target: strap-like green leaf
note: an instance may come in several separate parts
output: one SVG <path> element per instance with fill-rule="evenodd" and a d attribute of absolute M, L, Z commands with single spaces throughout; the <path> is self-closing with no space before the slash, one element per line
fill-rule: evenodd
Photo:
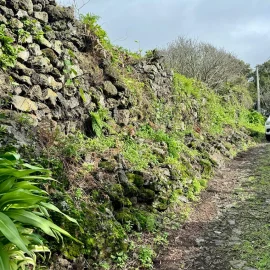
<path fill-rule="evenodd" d="M 36 183 L 35 183 L 27 181 L 20 181 L 22 182 L 15 183 L 12 188 L 13 190 L 17 189 L 21 189 L 30 190 L 42 191 L 41 189 L 35 186 L 36 185 L 38 184 Z M 1 188 L 0 190 L 1 192 Z"/>
<path fill-rule="evenodd" d="M 9 260 L 9 256 L 7 252 L 4 248 L 4 247 L 0 242 L 0 269 L 4 269 L 2 270 L 6 269 L 9 270 L 10 268 Z"/>
<path fill-rule="evenodd" d="M 41 201 L 43 201 L 47 200 L 47 198 L 42 196 L 35 195 L 28 191 L 23 190 L 19 189 L 5 194 L 3 196 L 0 200 L 0 209 L 3 209 L 5 206 L 10 205 L 18 205 L 23 207 L 28 206 L 34 205 Z"/>
<path fill-rule="evenodd" d="M 19 234 L 19 233 L 16 227 L 12 221 L 8 216 L 1 212 L 0 213 L 0 230 L 3 235 L 12 243 L 14 244 L 20 249 L 31 256 L 31 254 L 25 245 Z"/>
<path fill-rule="evenodd" d="M 42 205 L 48 209 L 52 210 L 53 211 L 57 212 L 63 215 L 70 221 L 78 225 L 79 226 L 78 222 L 73 218 L 72 218 L 69 216 L 63 213 L 62 211 L 52 204 L 44 202 L 41 202 L 41 206 Z"/>
<path fill-rule="evenodd" d="M 27 211 L 18 209 L 19 210 L 10 210 L 5 212 L 10 218 L 14 219 L 23 223 L 32 225 L 39 228 L 45 232 L 47 234 L 53 237 L 58 239 L 58 234 L 56 233 L 59 233 L 68 237 L 72 239 L 77 242 L 81 243 L 80 241 L 73 237 L 66 231 L 56 225 L 52 222 Z"/>
<path fill-rule="evenodd" d="M 42 230 L 47 234 L 55 238 L 55 234 L 54 233 L 51 229 L 46 222 L 47 222 L 47 220 L 32 213 L 24 210 L 19 209 L 10 210 L 6 211 L 5 210 L 5 214 L 11 218 L 17 221 L 21 222 L 25 224 L 29 224 L 36 227 L 41 229 Z"/>
<path fill-rule="evenodd" d="M 4 181 L 0 183 L 0 193 L 4 193 L 8 191 L 13 187 L 15 180 L 15 179 L 16 178 L 12 177 L 8 179 L 7 179 Z"/>

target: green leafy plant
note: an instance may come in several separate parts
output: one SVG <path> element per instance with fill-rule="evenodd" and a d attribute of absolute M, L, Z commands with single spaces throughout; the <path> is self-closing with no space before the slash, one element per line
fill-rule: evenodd
<path fill-rule="evenodd" d="M 125 252 L 121 251 L 122 252 L 118 252 L 114 255 L 111 255 L 111 257 L 115 263 L 116 263 L 118 267 L 123 268 L 128 258 L 127 254 Z"/>
<path fill-rule="evenodd" d="M 68 86 L 72 86 L 74 84 L 73 77 L 77 75 L 77 71 L 73 68 L 73 63 L 69 60 L 65 60 L 64 62 L 65 66 L 63 71 L 65 75 L 65 85 Z"/>
<path fill-rule="evenodd" d="M 14 39 L 6 34 L 6 26 L 4 25 L 0 25 L 0 42 L 1 46 L 0 51 L 0 67 L 4 70 L 14 67 L 17 59 L 18 54 L 18 50 L 14 45 Z"/>
<path fill-rule="evenodd" d="M 96 35 L 99 39 L 102 45 L 106 48 L 113 46 L 111 45 L 107 34 L 105 30 L 103 30 L 101 26 L 98 23 L 100 17 L 96 15 L 91 13 L 87 13 L 86 15 L 81 15 L 80 18 L 82 22 L 85 26 L 88 31 L 90 31 Z"/>
<path fill-rule="evenodd" d="M 25 43 L 27 39 L 28 37 L 29 39 L 30 34 L 29 32 L 22 29 L 19 29 L 18 32 L 18 43 Z"/>
<path fill-rule="evenodd" d="M 102 108 L 101 108 L 96 112 L 92 112 L 90 113 L 92 121 L 92 128 L 95 133 L 97 137 L 101 137 L 103 133 L 103 128 L 110 128 L 108 124 L 105 121 L 109 119 L 108 111 L 106 109 Z"/>
<path fill-rule="evenodd" d="M 149 269 L 153 269 L 153 261 L 152 261 L 155 254 L 154 250 L 149 246 L 142 246 L 139 251 L 139 260 L 144 268 Z"/>
<path fill-rule="evenodd" d="M 66 236 L 77 242 L 80 242 L 67 232 L 52 222 L 48 210 L 53 211 L 64 216 L 70 221 L 77 224 L 76 220 L 62 213 L 59 209 L 49 202 L 48 194 L 37 186 L 37 181 L 45 181 L 52 180 L 50 177 L 51 172 L 43 168 L 34 166 L 23 162 L 19 155 L 15 153 L 9 152 L 0 155 L 0 248 L 0 269 L 10 270 L 23 269 L 29 265 L 35 266 L 36 262 L 36 253 L 45 252 L 49 252 L 49 250 L 45 245 L 43 238 L 36 233 L 40 231 L 54 238 L 58 241 L 62 239 L 62 235 Z"/>

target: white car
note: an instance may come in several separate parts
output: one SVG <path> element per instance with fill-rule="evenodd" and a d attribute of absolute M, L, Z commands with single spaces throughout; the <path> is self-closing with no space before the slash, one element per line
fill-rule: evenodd
<path fill-rule="evenodd" d="M 269 116 L 265 123 L 265 132 L 266 140 L 269 141 L 270 141 L 270 116 Z"/>

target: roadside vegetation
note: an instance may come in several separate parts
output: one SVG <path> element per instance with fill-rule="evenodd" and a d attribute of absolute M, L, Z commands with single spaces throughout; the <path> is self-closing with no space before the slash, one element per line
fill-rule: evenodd
<path fill-rule="evenodd" d="M 178 69 L 178 62 L 170 65 L 175 71 L 171 88 L 170 96 L 157 97 L 147 78 L 138 75 L 134 67 L 140 61 L 153 61 L 153 55 L 148 53 L 145 57 L 116 46 L 112 45 L 106 33 L 98 23 L 99 17 L 92 14 L 81 15 L 84 32 L 94 43 L 94 57 L 105 58 L 111 68 L 119 74 L 120 81 L 129 91 L 130 114 L 134 117 L 128 126 L 117 125 L 109 110 L 100 103 L 94 111 L 88 112 L 91 120 L 90 135 L 78 130 L 66 135 L 57 128 L 49 131 L 40 127 L 37 133 L 38 147 L 30 146 L 20 148 L 22 159 L 5 144 L 5 137 L 8 133 L 4 126 L 0 126 L 0 140 L 3 154 L 0 159 L 0 213 L 10 225 L 13 232 L 12 236 L 0 226 L 0 245 L 4 246 L 1 255 L 3 269 L 7 269 L 8 248 L 21 255 L 15 263 L 23 269 L 22 265 L 35 264 L 34 251 L 58 253 L 70 262 L 82 263 L 91 269 L 152 269 L 157 247 L 167 245 L 168 229 L 181 225 L 188 215 L 191 202 L 198 200 L 201 191 L 206 188 L 207 183 L 219 161 L 215 157 L 214 152 L 225 158 L 233 158 L 238 152 L 254 143 L 254 138 L 259 138 L 263 133 L 264 117 L 251 109 L 253 102 L 248 89 L 247 74 L 248 66 L 233 56 L 210 45 L 203 44 L 198 46 L 200 55 L 207 47 L 216 58 L 209 58 L 207 64 L 217 66 L 214 71 L 209 67 L 209 77 L 200 73 L 205 67 L 195 73 Z M 195 62 L 184 63 L 197 68 L 198 62 L 196 44 L 182 40 L 180 44 L 185 45 Z M 2 65 L 3 70 L 13 66 L 17 54 L 12 50 L 12 55 Z M 61 239 L 61 235 L 68 236 L 65 240 L 65 245 L 57 243 L 52 238 Z M 176 59 L 182 59 L 182 54 L 176 50 Z M 30 125 L 23 117 L 19 124 Z M 79 89 L 81 98 L 85 100 L 84 91 Z M 10 49 L 11 39 L 7 39 L 6 44 Z M 49 196 L 54 204 L 48 204 Z M 41 236 L 31 234 L 37 231 Z M 13 264 L 13 258 L 8 262 Z M 3 112 L 2 119 L 6 117 Z"/>

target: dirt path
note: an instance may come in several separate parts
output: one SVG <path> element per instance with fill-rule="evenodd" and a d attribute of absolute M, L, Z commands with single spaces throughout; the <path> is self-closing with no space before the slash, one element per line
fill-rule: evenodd
<path fill-rule="evenodd" d="M 270 269 L 270 144 L 262 144 L 241 154 L 227 165 L 224 169 L 220 170 L 209 184 L 208 189 L 202 194 L 200 202 L 198 203 L 187 222 L 183 225 L 181 229 L 171 232 L 170 245 L 158 255 L 154 269 L 167 270 L 198 270 L 202 269 L 209 270 L 232 270 L 236 269 L 249 270 L 265 270 Z"/>

